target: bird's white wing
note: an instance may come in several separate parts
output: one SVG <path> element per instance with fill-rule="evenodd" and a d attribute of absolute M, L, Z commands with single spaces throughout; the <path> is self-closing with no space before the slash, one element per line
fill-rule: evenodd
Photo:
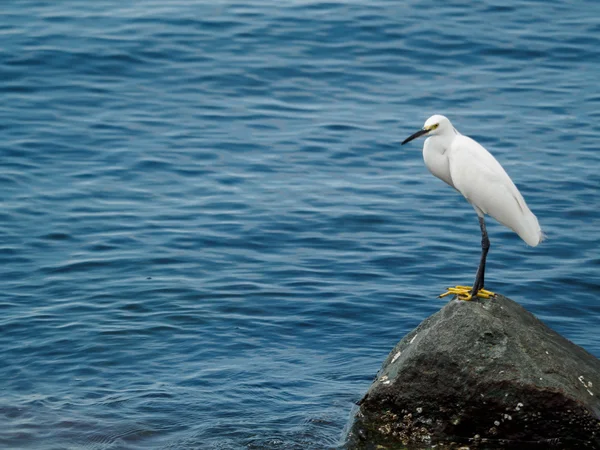
<path fill-rule="evenodd" d="M 536 217 L 529 209 L 524 199 L 515 185 L 497 160 L 482 146 L 467 136 L 460 135 L 455 137 L 449 151 L 448 157 L 452 180 L 457 190 L 480 212 L 491 216 L 501 223 L 514 231 L 529 245 L 536 246 L 541 240 L 543 235 Z"/>

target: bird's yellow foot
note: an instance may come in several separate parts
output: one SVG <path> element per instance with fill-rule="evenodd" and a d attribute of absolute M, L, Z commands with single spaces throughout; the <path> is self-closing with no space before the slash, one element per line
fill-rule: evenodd
<path fill-rule="evenodd" d="M 473 288 L 469 286 L 457 286 L 455 287 L 449 287 L 445 293 L 439 295 L 439 299 L 445 297 L 449 295 L 456 295 L 459 300 L 469 301 L 473 299 L 471 293 Z M 490 291 L 484 289 L 480 289 L 477 293 L 476 296 L 480 298 L 487 299 L 493 298 L 496 294 Z"/>

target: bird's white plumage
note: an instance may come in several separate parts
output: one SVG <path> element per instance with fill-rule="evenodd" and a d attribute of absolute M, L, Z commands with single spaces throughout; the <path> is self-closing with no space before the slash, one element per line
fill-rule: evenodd
<path fill-rule="evenodd" d="M 425 122 L 424 130 L 433 127 L 428 133 L 423 149 L 424 162 L 431 173 L 459 191 L 475 209 L 478 215 L 487 214 L 514 231 L 530 246 L 537 246 L 543 239 L 543 233 L 536 217 L 529 209 L 523 197 L 511 179 L 497 160 L 482 146 L 472 139 L 459 133 L 445 116 L 434 115 Z"/>

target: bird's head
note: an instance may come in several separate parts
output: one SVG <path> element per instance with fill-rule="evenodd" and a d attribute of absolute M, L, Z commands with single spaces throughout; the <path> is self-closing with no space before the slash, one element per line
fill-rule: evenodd
<path fill-rule="evenodd" d="M 440 135 L 452 130 L 453 130 L 452 124 L 445 116 L 436 114 L 427 119 L 422 129 L 413 134 L 403 141 L 401 145 L 403 145 L 417 138 L 425 135 L 429 137 L 429 136 Z"/>

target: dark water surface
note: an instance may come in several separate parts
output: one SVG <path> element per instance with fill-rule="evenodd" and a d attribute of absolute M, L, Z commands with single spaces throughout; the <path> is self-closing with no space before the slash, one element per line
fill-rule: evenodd
<path fill-rule="evenodd" d="M 422 161 L 420 142 L 402 148 L 398 144 L 435 112 L 448 115 L 458 129 L 488 146 L 515 180 L 549 237 L 543 245 L 529 249 L 515 234 L 491 221 L 487 286 L 521 303 L 569 339 L 599 357 L 600 231 L 600 2 L 516 1 L 395 2 L 237 1 L 5 1 L 0 19 L 0 126 L 1 144 L 0 281 L 0 449 L 319 449 L 336 447 L 354 402 L 364 394 L 385 356 L 402 336 L 446 302 L 435 297 L 448 285 L 472 282 L 479 256 L 479 229 L 474 211 L 461 197 L 427 172 Z"/>

